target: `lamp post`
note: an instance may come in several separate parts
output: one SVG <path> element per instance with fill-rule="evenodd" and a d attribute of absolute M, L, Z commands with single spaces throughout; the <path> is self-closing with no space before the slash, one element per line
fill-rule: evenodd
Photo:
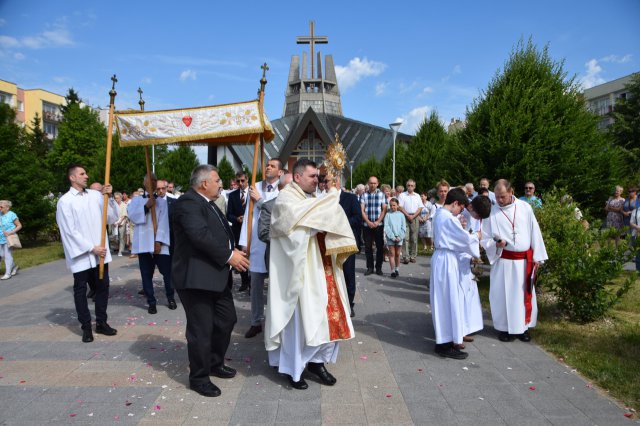
<path fill-rule="evenodd" d="M 393 148 L 392 181 L 392 187 L 395 188 L 396 186 L 396 178 L 395 180 L 396 172 L 395 174 L 396 168 L 396 139 L 398 131 L 403 122 L 401 119 L 397 119 L 397 120 L 389 125 L 393 133 Z"/>
<path fill-rule="evenodd" d="M 353 168 L 354 160 L 350 160 L 349 162 L 350 168 L 350 189 L 353 190 Z"/>

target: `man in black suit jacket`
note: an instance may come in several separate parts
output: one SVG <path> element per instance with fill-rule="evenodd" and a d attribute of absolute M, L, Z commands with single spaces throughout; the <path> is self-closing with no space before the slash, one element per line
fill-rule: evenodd
<path fill-rule="evenodd" d="M 360 240 L 358 237 L 361 231 L 362 217 L 362 211 L 361 206 L 356 195 L 345 191 L 341 191 L 339 199 L 339 203 L 343 209 L 347 217 L 359 249 L 360 249 Z M 347 290 L 351 311 L 351 317 L 355 317 L 354 300 L 356 290 L 355 267 L 356 254 L 353 254 L 347 258 L 343 264 L 343 268 Z"/>
<path fill-rule="evenodd" d="M 224 378 L 235 377 L 236 370 L 224 365 L 224 356 L 228 347 L 232 330 L 237 320 L 231 289 L 232 279 L 230 267 L 243 271 L 248 269 L 249 262 L 245 254 L 234 248 L 233 234 L 223 214 L 214 203 L 220 194 L 221 182 L 215 167 L 210 165 L 200 165 L 193 170 L 190 181 L 191 188 L 174 203 L 172 215 L 175 245 L 172 264 L 173 284 L 178 293 L 185 311 L 187 320 L 186 334 L 190 369 L 189 379 L 191 389 L 204 396 L 212 397 L 219 396 L 222 392 L 210 380 L 209 375 Z"/>
<path fill-rule="evenodd" d="M 246 203 L 248 199 L 248 178 L 245 172 L 236 172 L 235 178 L 238 185 L 238 189 L 229 193 L 228 198 L 228 202 L 226 215 L 227 219 L 231 224 L 236 248 L 238 247 L 238 243 L 244 218 Z M 241 272 L 241 287 L 237 290 L 242 291 L 248 290 L 250 286 L 250 277 L 248 271 Z"/>

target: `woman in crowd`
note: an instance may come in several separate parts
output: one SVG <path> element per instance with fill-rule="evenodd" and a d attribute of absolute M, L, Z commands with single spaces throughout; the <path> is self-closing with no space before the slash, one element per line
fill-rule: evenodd
<path fill-rule="evenodd" d="M 429 201 L 425 192 L 421 193 L 421 199 L 424 206 L 418 219 L 419 221 L 419 230 L 418 234 L 423 244 L 423 249 L 426 251 L 432 251 L 433 247 L 432 238 L 432 224 L 430 216 L 432 205 L 430 201 Z"/>
<path fill-rule="evenodd" d="M 637 208 L 640 204 L 637 197 L 638 188 L 633 187 L 628 190 L 628 198 L 624 201 L 622 215 L 623 213 L 623 222 L 625 227 L 630 228 L 630 222 L 632 211 Z M 629 228 L 629 234 L 631 231 Z"/>
<path fill-rule="evenodd" d="M 5 274 L 0 279 L 5 280 L 9 279 L 17 274 L 19 268 L 17 264 L 13 261 L 12 250 L 9 246 L 7 238 L 9 235 L 16 234 L 23 228 L 16 214 L 10 210 L 12 206 L 11 202 L 7 200 L 0 200 L 0 255 L 4 258 L 5 264 Z"/>
<path fill-rule="evenodd" d="M 623 214 L 623 207 L 625 200 L 622 196 L 623 188 L 616 184 L 613 197 L 609 198 L 605 206 L 605 211 L 607 212 L 606 223 L 608 228 L 614 228 L 618 230 L 622 229 L 624 225 Z M 617 248 L 619 242 L 620 234 L 619 232 L 615 237 L 615 243 Z"/>
<path fill-rule="evenodd" d="M 391 269 L 391 277 L 396 278 L 399 274 L 398 268 L 400 261 L 400 254 L 402 246 L 406 233 L 406 221 L 403 213 L 397 210 L 399 205 L 397 198 L 391 198 L 389 203 L 390 207 L 390 211 L 384 216 L 384 234 L 386 238 L 386 245 L 389 251 L 389 261 Z"/>

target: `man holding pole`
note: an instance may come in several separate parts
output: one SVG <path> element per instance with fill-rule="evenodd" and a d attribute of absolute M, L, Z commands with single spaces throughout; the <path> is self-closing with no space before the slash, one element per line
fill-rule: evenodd
<path fill-rule="evenodd" d="M 59 199 L 57 206 L 56 219 L 61 235 L 67 266 L 74 276 L 74 301 L 77 315 L 83 331 L 82 341 L 86 343 L 93 341 L 91 318 L 86 295 L 88 284 L 92 284 L 95 290 L 96 333 L 112 336 L 118 331 L 110 327 L 107 321 L 107 308 L 109 293 L 109 285 L 108 264 L 111 260 L 110 251 L 100 242 L 106 231 L 102 224 L 103 195 L 112 194 L 112 187 L 109 183 L 103 186 L 102 193 L 87 188 L 88 175 L 83 167 L 77 164 L 68 166 L 67 175 L 72 188 Z M 118 205 L 111 197 L 108 202 L 107 222 L 113 225 L 119 218 Z M 99 278 L 99 262 L 104 259 L 104 274 L 102 279 Z"/>

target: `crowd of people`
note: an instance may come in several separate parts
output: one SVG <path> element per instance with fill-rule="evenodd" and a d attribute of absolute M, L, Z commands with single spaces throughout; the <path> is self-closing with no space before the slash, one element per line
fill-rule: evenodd
<path fill-rule="evenodd" d="M 101 242 L 110 235 L 117 236 L 113 253 L 137 258 L 141 280 L 140 294 L 145 297 L 149 315 L 158 314 L 158 302 L 152 280 L 156 267 L 163 278 L 166 307 L 177 310 L 176 293 L 186 313 L 190 388 L 205 396 L 221 395 L 209 377 L 232 378 L 237 372 L 223 362 L 237 318 L 232 294 L 234 273 L 240 274 L 239 292 L 250 291 L 252 321 L 244 336 L 249 339 L 263 333 L 269 364 L 285 375 L 294 389 L 307 389 L 303 371 L 317 376 L 322 383 L 331 387 L 337 380 L 325 367 L 337 359 L 340 341 L 354 337 L 355 257 L 364 245 L 365 275 L 384 275 L 383 266 L 388 259 L 391 278 L 400 277 L 402 264 L 417 263 L 419 246 L 431 253 L 430 300 L 438 356 L 466 359 L 465 346 L 484 325 L 476 281 L 482 250 L 490 264 L 490 311 L 499 341 L 530 340 L 529 329 L 537 324 L 535 279 L 539 263 L 548 258 L 534 210 L 543 207 L 532 181 L 524 184 L 524 195 L 517 199 L 509 181 L 498 180 L 491 191 L 489 179 L 481 178 L 477 192 L 472 182 L 453 188 L 443 179 L 430 191 L 418 192 L 413 178 L 393 189 L 373 176 L 350 191 L 341 187 L 339 178 L 323 172 L 313 161 L 300 158 L 289 172 L 279 159 L 268 160 L 263 180 L 250 186 L 246 172 L 238 172 L 226 191 L 215 167 L 203 164 L 194 169 L 186 193 L 179 194 L 172 183 L 149 174 L 141 178 L 142 187 L 131 195 L 113 191 L 112 185 L 88 184 L 89 178 L 81 165 L 72 165 L 66 170 L 71 189 L 58 200 L 56 215 L 68 267 L 74 276 L 73 294 L 84 343 L 93 341 L 92 321 L 87 298 L 95 302 L 96 333 L 112 336 L 118 331 L 108 324 L 109 272 L 112 251 Z M 639 231 L 637 189 L 629 189 L 629 199 L 621 198 L 622 188 L 606 203 L 607 221 L 629 226 L 635 240 Z M 0 201 L 1 246 L 8 279 L 18 271 L 5 238 L 23 227 L 7 201 Z M 109 228 L 101 231 L 104 201 Z"/>

